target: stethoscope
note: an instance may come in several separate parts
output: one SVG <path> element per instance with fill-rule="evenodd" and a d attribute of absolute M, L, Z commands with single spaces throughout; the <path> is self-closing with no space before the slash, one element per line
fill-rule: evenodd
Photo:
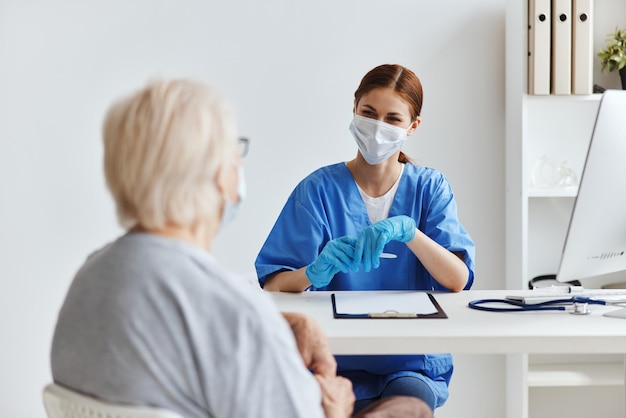
<path fill-rule="evenodd" d="M 573 305 L 573 310 L 569 310 L 570 314 L 581 315 L 586 315 L 592 312 L 588 307 L 589 304 L 604 305 L 617 304 L 602 300 L 579 296 L 575 296 L 570 298 L 557 299 L 536 303 L 525 303 L 522 301 L 506 299 L 482 299 L 469 302 L 468 306 L 473 309 L 492 312 L 513 312 L 536 311 L 566 311 L 568 307 L 562 305 Z M 490 304 L 500 304 L 511 305 L 506 307 L 484 306 Z"/>

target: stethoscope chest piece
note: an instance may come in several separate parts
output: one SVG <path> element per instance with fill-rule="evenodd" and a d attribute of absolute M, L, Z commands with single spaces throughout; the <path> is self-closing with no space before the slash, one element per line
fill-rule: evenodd
<path fill-rule="evenodd" d="M 569 314 L 578 315 L 587 315 L 591 313 L 591 311 L 588 306 L 588 303 L 574 302 L 573 307 L 574 305 L 574 310 L 569 312 L 571 313 Z"/>

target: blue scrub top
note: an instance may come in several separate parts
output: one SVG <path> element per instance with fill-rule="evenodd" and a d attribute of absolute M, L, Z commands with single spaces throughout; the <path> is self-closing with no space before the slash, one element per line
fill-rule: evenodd
<path fill-rule="evenodd" d="M 300 182 L 289 197 L 274 226 L 259 253 L 255 265 L 261 286 L 268 275 L 283 270 L 296 270 L 314 261 L 328 241 L 347 235 L 356 238 L 363 229 L 371 225 L 365 206 L 353 177 L 344 162 L 318 169 Z M 388 216 L 404 215 L 411 216 L 420 230 L 446 249 L 461 254 L 469 272 L 465 290 L 473 285 L 475 246 L 468 233 L 458 220 L 457 207 L 452 190 L 444 175 L 436 170 L 406 163 Z M 337 356 L 340 373 L 352 378 L 357 400 L 378 396 L 386 383 L 396 377 L 416 372 L 431 379 L 443 405 L 447 396 L 447 388 L 452 372 L 452 358 L 446 355 L 377 356 Z M 357 272 L 338 273 L 327 286 L 311 290 L 447 290 L 432 277 L 404 242 L 392 241 L 386 245 L 384 251 L 399 256 L 393 259 L 381 259 L 379 268 L 366 272 L 361 269 Z"/>

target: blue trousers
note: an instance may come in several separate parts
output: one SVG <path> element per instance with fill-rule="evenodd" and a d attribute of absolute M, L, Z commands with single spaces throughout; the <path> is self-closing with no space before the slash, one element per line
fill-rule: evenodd
<path fill-rule="evenodd" d="M 400 377 L 390 381 L 381 393 L 380 398 L 376 398 L 357 400 L 355 403 L 354 411 L 353 415 L 355 415 L 370 404 L 382 398 L 399 395 L 416 397 L 421 399 L 434 411 L 436 403 L 436 396 L 428 384 L 419 378 L 408 376 Z"/>

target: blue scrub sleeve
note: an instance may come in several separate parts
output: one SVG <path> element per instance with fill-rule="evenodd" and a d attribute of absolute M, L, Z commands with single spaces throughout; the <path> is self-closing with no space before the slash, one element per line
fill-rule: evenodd
<path fill-rule="evenodd" d="M 303 205 L 298 204 L 294 196 L 295 191 L 287 201 L 276 222 L 259 253 L 255 262 L 255 266 L 261 287 L 263 287 L 267 276 L 282 270 L 295 270 L 308 265 L 316 259 L 321 249 L 318 244 L 324 245 L 329 239 L 328 231 L 321 224 Z"/>
<path fill-rule="evenodd" d="M 474 271 L 475 245 L 468 233 L 458 219 L 458 214 L 457 205 L 451 187 L 442 174 L 442 181 L 433 193 L 426 215 L 420 223 L 420 229 L 431 238 L 450 251 L 461 254 L 463 260 L 469 271 L 468 278 L 464 290 L 470 289 L 474 280 Z M 447 290 L 436 282 L 435 290 Z"/>

